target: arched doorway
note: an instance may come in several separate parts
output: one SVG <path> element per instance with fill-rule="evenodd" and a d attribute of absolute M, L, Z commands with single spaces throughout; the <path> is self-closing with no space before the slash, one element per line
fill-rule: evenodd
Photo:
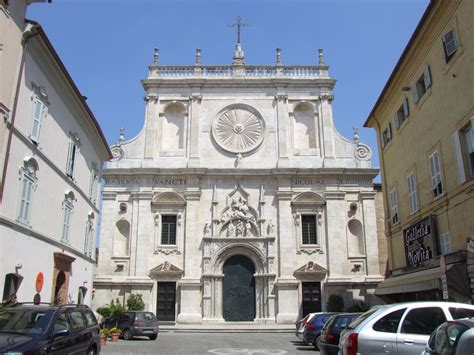
<path fill-rule="evenodd" d="M 65 286 L 66 276 L 64 272 L 65 271 L 60 271 L 57 276 L 56 279 L 55 285 L 54 300 L 54 304 L 63 304 L 67 303 L 67 299 L 65 293 L 66 289 Z"/>
<path fill-rule="evenodd" d="M 225 263 L 223 267 L 224 278 L 223 285 L 223 316 L 226 321 L 253 321 L 256 315 L 255 298 L 255 280 L 254 275 L 255 271 L 255 267 L 252 261 L 247 257 L 240 255 L 236 255 L 229 258 Z"/>

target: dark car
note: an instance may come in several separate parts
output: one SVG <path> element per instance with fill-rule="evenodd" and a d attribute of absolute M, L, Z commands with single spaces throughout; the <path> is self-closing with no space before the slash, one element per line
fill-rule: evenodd
<path fill-rule="evenodd" d="M 10 352 L 30 354 L 84 354 L 93 355 L 100 352 L 99 331 L 99 326 L 95 317 L 91 310 L 86 305 L 48 305 L 44 304 L 38 305 L 20 303 L 0 310 L 0 353 Z"/>
<path fill-rule="evenodd" d="M 123 338 L 126 340 L 131 340 L 135 336 L 146 336 L 153 340 L 157 338 L 159 331 L 159 323 L 154 313 L 143 311 L 126 311 L 118 320 L 114 318 L 108 318 L 102 323 L 106 328 L 117 327 L 121 329 Z"/>
<path fill-rule="evenodd" d="M 303 339 L 306 344 L 313 344 L 316 350 L 318 350 L 318 340 L 320 336 L 325 323 L 334 313 L 326 312 L 321 313 L 317 313 L 311 318 L 307 320 L 307 323 L 304 329 Z"/>
<path fill-rule="evenodd" d="M 351 322 L 361 315 L 361 313 L 342 313 L 330 317 L 324 326 L 318 344 L 320 354 L 325 355 L 334 355 L 338 354 L 339 348 L 338 346 L 340 338 L 341 331 L 347 327 Z"/>
<path fill-rule="evenodd" d="M 474 318 L 463 319 L 448 321 L 440 325 L 431 335 L 423 355 L 437 355 L 441 354 L 446 355 L 459 355 L 472 353 L 474 350 Z"/>

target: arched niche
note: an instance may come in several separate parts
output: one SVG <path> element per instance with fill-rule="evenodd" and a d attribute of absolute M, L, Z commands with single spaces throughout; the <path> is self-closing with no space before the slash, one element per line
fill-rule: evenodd
<path fill-rule="evenodd" d="M 314 107 L 309 103 L 299 103 L 294 108 L 292 115 L 293 139 L 293 147 L 296 154 L 304 153 L 309 150 L 318 148 L 317 141 L 317 130 L 314 112 Z"/>
<path fill-rule="evenodd" d="M 363 228 L 362 223 L 357 219 L 351 219 L 347 225 L 347 234 L 348 250 L 349 256 L 358 256 L 365 255 Z"/>
<path fill-rule="evenodd" d="M 181 103 L 172 103 L 166 106 L 162 115 L 161 126 L 161 151 L 180 151 L 184 149 L 185 139 L 186 116 L 187 116 L 186 108 Z"/>
<path fill-rule="evenodd" d="M 117 221 L 115 225 L 113 245 L 113 256 L 129 256 L 129 248 L 130 228 L 130 224 L 126 219 L 122 219 Z"/>

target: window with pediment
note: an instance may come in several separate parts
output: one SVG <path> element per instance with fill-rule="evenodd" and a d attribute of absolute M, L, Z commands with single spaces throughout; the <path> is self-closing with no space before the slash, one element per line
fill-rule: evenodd
<path fill-rule="evenodd" d="M 310 254 L 317 252 L 322 252 L 322 244 L 324 240 L 324 224 L 325 200 L 318 194 L 310 192 L 299 194 L 292 202 L 292 213 L 293 215 L 298 248 L 297 254 L 305 253 Z"/>
<path fill-rule="evenodd" d="M 74 193 L 71 191 L 67 191 L 64 198 L 63 203 L 63 220 L 62 233 L 62 237 L 61 241 L 66 244 L 70 244 L 70 237 L 71 223 L 74 205 L 76 199 Z"/>
<path fill-rule="evenodd" d="M 17 220 L 21 223 L 28 225 L 30 224 L 31 216 L 31 208 L 33 193 L 36 188 L 37 184 L 37 177 L 38 165 L 37 161 L 33 158 L 26 158 L 23 163 L 23 165 L 20 169 L 20 193 L 19 200 L 18 215 Z"/>

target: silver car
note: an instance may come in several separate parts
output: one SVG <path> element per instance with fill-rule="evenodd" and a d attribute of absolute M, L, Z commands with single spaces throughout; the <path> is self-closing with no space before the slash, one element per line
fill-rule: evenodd
<path fill-rule="evenodd" d="M 339 346 L 341 354 L 346 355 L 366 354 L 375 355 L 397 354 L 404 355 L 414 354 L 418 355 L 423 352 L 431 333 L 438 326 L 448 320 L 458 319 L 466 317 L 474 316 L 474 305 L 449 302 L 409 302 L 375 307 L 362 315 L 349 325 L 348 330 L 342 333 Z"/>

